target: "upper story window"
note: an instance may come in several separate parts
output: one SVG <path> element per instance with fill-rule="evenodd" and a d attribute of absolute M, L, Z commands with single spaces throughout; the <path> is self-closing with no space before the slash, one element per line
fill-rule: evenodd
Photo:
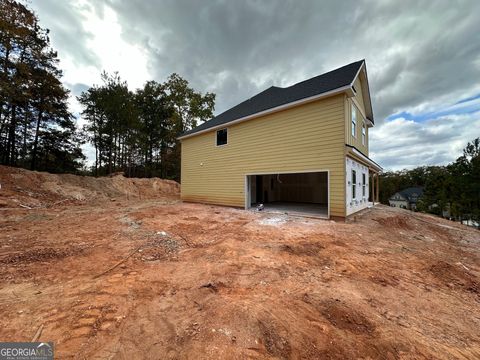
<path fill-rule="evenodd" d="M 228 139 L 228 129 L 220 129 L 222 130 L 217 130 L 217 146 L 227 145 Z"/>
<path fill-rule="evenodd" d="M 352 136 L 355 137 L 356 137 L 357 119 L 357 114 L 356 107 L 352 104 L 351 122 L 352 124 L 351 123 Z"/>
<path fill-rule="evenodd" d="M 365 145 L 366 145 L 366 126 L 364 122 L 362 124 L 362 144 Z"/>
<path fill-rule="evenodd" d="M 219 146 L 226 145 L 228 141 L 228 129 L 226 128 L 224 129 L 218 130 L 216 133 L 216 146 Z"/>

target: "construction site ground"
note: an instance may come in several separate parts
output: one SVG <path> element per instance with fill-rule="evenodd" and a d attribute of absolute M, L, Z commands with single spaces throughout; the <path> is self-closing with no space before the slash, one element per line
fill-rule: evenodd
<path fill-rule="evenodd" d="M 68 175 L 54 175 L 4 167 L 0 167 L 0 341 L 54 341 L 56 358 L 69 359 L 376 359 L 480 359 L 480 231 L 428 215 L 382 206 L 367 209 L 345 223 L 181 202 L 177 183 L 156 179 L 127 179 L 120 176 L 98 179 Z"/>

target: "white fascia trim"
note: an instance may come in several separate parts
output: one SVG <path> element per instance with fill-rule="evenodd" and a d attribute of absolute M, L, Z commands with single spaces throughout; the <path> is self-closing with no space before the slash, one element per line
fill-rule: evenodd
<path fill-rule="evenodd" d="M 363 61 L 362 64 L 357 72 L 350 85 L 352 88 L 353 90 L 353 85 L 355 81 L 359 75 L 362 70 L 364 70 L 365 66 L 365 61 Z M 367 94 L 368 92 L 368 97 L 370 110 L 373 116 L 373 110 L 371 107 L 371 102 L 370 91 L 368 83 L 368 78 L 365 73 L 365 77 L 367 82 L 366 88 L 368 89 Z M 367 119 L 369 127 L 373 127 L 374 125 L 372 121 L 365 115 L 365 119 Z"/>
<path fill-rule="evenodd" d="M 365 65 L 365 61 L 362 61 L 362 65 L 359 68 L 357 72 L 350 85 L 350 87 L 354 88 L 353 87 L 353 85 L 358 76 L 364 67 Z"/>
<path fill-rule="evenodd" d="M 350 149 L 354 154 L 362 159 L 373 168 L 379 171 L 383 171 L 383 168 L 377 164 L 375 163 L 360 152 L 354 148 L 350 148 Z"/>
<path fill-rule="evenodd" d="M 179 140 L 185 139 L 191 137 L 204 133 L 216 130 L 255 118 L 276 112 L 310 102 L 314 101 L 318 99 L 337 94 L 344 92 L 352 88 L 352 85 L 350 84 L 321 94 L 306 98 L 282 105 L 269 109 L 244 117 L 216 126 L 183 136 L 176 138 Z"/>

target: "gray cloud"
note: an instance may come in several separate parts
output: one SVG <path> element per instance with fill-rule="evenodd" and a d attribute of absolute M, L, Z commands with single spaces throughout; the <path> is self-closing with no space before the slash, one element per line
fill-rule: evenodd
<path fill-rule="evenodd" d="M 370 137 L 371 156 L 388 170 L 398 170 L 423 165 L 434 165 L 450 163 L 460 156 L 465 145 L 479 134 L 471 131 L 474 129 L 480 129 L 480 111 L 471 114 L 451 115 L 440 117 L 422 122 L 416 122 L 401 118 L 382 124 Z"/>
<path fill-rule="evenodd" d="M 81 83 L 77 83 L 73 84 L 68 83 L 64 84 L 69 88 L 74 96 L 78 96 L 82 94 L 81 93 L 89 89 L 90 87 L 91 86 Z"/>
<path fill-rule="evenodd" d="M 480 77 L 480 23 L 476 17 L 480 12 L 480 2 L 475 0 L 455 1 L 389 1 L 357 0 L 335 1 L 295 0 L 233 1 L 215 0 L 204 2 L 181 0 L 150 1 L 106 0 L 101 3 L 93 0 L 82 5 L 94 10 L 101 18 L 107 6 L 116 13 L 124 41 L 143 49 L 146 53 L 148 70 L 153 80 L 162 81 L 171 73 L 176 72 L 190 81 L 193 86 L 202 91 L 214 91 L 217 95 L 216 114 L 272 85 L 285 86 L 308 78 L 350 62 L 366 58 L 376 123 L 371 135 L 375 154 L 385 165 L 392 167 L 411 166 L 429 162 L 441 163 L 452 159 L 439 147 L 420 157 L 413 151 L 405 151 L 403 155 L 396 153 L 403 147 L 412 145 L 412 140 L 426 142 L 442 141 L 451 144 L 450 150 L 460 148 L 454 134 L 443 133 L 441 139 L 435 130 L 444 123 L 458 124 L 450 130 L 463 134 L 468 122 L 456 122 L 451 118 L 431 119 L 415 129 L 418 133 L 407 139 L 385 139 L 391 126 L 383 120 L 390 115 L 401 112 L 425 113 L 480 92 L 478 81 Z M 80 14 L 81 6 L 65 2 L 47 0 L 33 4 L 40 9 L 41 22 L 51 28 L 56 47 L 75 58 L 78 64 L 92 65 L 100 70 L 98 60 L 86 46 L 90 37 L 87 20 Z M 406 133 L 413 128 L 410 123 L 396 121 L 404 127 L 395 130 Z M 477 121 L 478 113 L 471 116 L 470 121 Z"/>
<path fill-rule="evenodd" d="M 120 17 L 126 40 L 132 42 L 142 40 L 151 52 L 150 67 L 153 75 L 161 79 L 174 71 L 189 79 L 194 86 L 216 92 L 218 96 L 217 110 L 221 111 L 273 84 L 286 85 L 320 73 L 333 67 L 359 58 L 354 56 L 337 61 L 330 57 L 331 49 L 339 45 L 327 42 L 329 32 L 341 31 L 349 21 L 336 21 L 329 13 L 336 11 L 347 13 L 348 4 L 333 10 L 317 2 L 264 2 L 248 1 L 195 3 L 182 1 L 167 1 L 156 7 L 146 5 L 138 6 L 128 1 L 111 1 L 110 5 Z M 327 14 L 320 19 L 316 14 Z"/>
<path fill-rule="evenodd" d="M 449 1 L 427 2 L 410 1 L 398 2 L 351 1 L 329 2 L 307 1 L 213 1 L 209 2 L 167 1 L 154 5 L 144 2 L 140 5 L 127 0 L 110 0 L 109 5 L 118 13 L 127 41 L 138 42 L 140 38 L 151 52 L 150 67 L 154 77 L 163 78 L 173 70 L 186 77 L 197 87 L 214 91 L 218 94 L 217 110 L 221 111 L 273 84 L 287 85 L 321 73 L 329 69 L 363 58 L 367 58 L 375 112 L 379 124 L 390 114 L 421 106 L 433 99 L 454 93 L 458 96 L 475 85 L 474 76 L 480 77 L 479 61 L 480 43 L 477 39 L 480 24 L 474 15 L 480 13 L 480 2 L 465 1 L 455 4 Z"/>
<path fill-rule="evenodd" d="M 47 27 L 50 31 L 50 38 L 55 49 L 60 51 L 60 57 L 70 57 L 75 64 L 80 65 L 87 65 L 98 66 L 100 62 L 97 56 L 88 49 L 88 41 L 93 35 L 84 25 L 87 19 L 81 14 L 82 7 L 91 7 L 87 5 L 80 6 L 68 1 L 43 0 L 40 2 L 32 3 L 32 8 L 39 14 L 41 27 Z M 96 5 L 95 9 L 99 8 Z"/>

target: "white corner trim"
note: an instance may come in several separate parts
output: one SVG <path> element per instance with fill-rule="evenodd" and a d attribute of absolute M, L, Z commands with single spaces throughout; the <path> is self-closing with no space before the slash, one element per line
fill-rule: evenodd
<path fill-rule="evenodd" d="M 269 114 L 273 113 L 293 107 L 317 100 L 326 97 L 341 93 L 353 88 L 351 84 L 330 91 L 306 98 L 302 99 L 282 105 L 269 109 L 244 117 L 216 126 L 183 136 L 178 137 L 177 139 L 181 140 L 208 132 L 216 130 L 252 119 Z"/>

